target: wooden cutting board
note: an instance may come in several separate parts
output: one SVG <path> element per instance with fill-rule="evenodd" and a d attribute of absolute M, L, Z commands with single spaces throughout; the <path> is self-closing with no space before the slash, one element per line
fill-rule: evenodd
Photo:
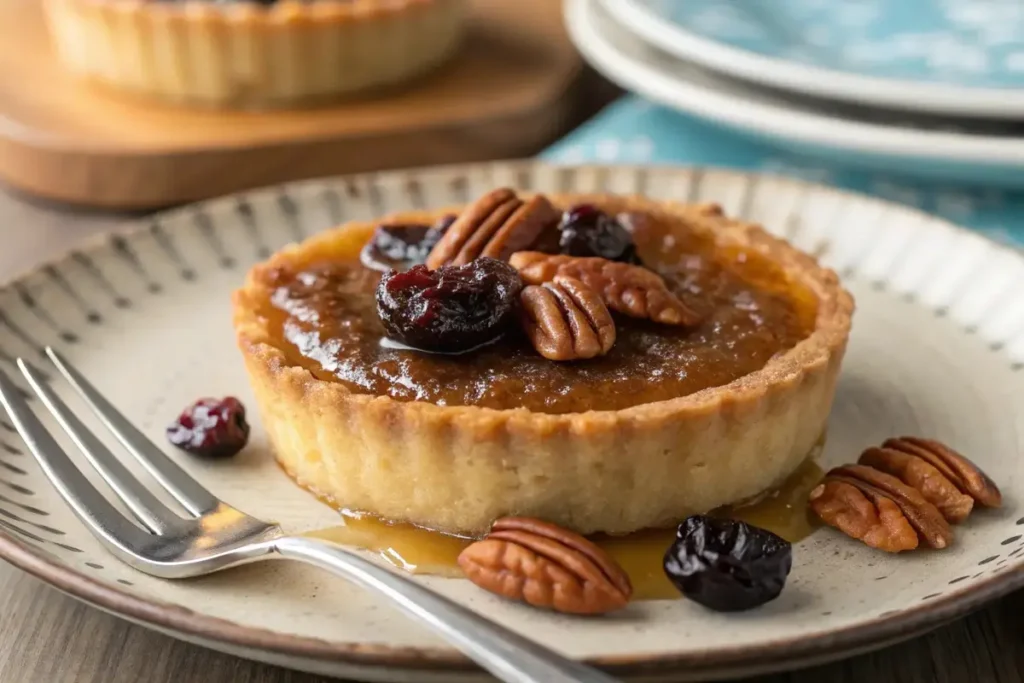
<path fill-rule="evenodd" d="M 409 166 L 523 156 L 541 149 L 574 123 L 586 94 L 580 84 L 583 64 L 565 34 L 558 0 L 475 0 L 470 32 L 459 58 L 436 73 L 389 95 L 294 111 L 240 112 L 189 109 L 144 101 L 81 82 L 63 70 L 53 54 L 38 0 L 0 0 L 0 178 L 15 188 L 47 199 L 113 209 L 147 209 L 210 197 L 252 187 L 317 176 Z"/>

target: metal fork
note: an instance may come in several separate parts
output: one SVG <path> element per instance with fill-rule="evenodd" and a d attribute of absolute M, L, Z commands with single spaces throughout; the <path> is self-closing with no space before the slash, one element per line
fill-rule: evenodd
<path fill-rule="evenodd" d="M 298 560 L 331 571 L 391 601 L 396 607 L 433 628 L 440 636 L 499 679 L 511 683 L 614 683 L 614 679 L 595 669 L 562 656 L 503 627 L 401 575 L 373 563 L 337 545 L 318 539 L 284 535 L 279 527 L 246 514 L 216 498 L 141 433 L 57 352 L 48 347 L 45 354 L 117 439 L 180 504 L 187 514 L 176 512 L 156 498 L 68 408 L 44 380 L 41 373 L 20 357 L 16 362 L 34 392 L 79 449 L 137 519 L 141 527 L 120 512 L 85 477 L 30 409 L 17 386 L 0 371 L 0 401 L 47 477 L 83 523 L 116 557 L 142 572 L 167 579 L 193 577 L 252 562 L 278 558 Z"/>

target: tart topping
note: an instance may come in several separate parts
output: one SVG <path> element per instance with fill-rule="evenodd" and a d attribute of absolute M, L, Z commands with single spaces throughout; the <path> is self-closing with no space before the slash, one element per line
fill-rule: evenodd
<path fill-rule="evenodd" d="M 624 200 L 592 201 L 631 233 L 637 249 L 646 255 L 645 268 L 594 257 L 558 255 L 560 209 L 548 211 L 549 199 L 499 190 L 473 203 L 458 216 L 431 251 L 454 246 L 456 256 L 468 242 L 469 234 L 450 244 L 463 225 L 480 226 L 471 217 L 489 216 L 504 203 L 524 201 L 497 233 L 489 233 L 488 246 L 501 242 L 506 234 L 527 243 L 536 230 L 519 231 L 521 225 L 545 226 L 532 244 L 508 257 L 522 258 L 527 251 L 551 254 L 551 258 L 598 264 L 592 273 L 565 273 L 593 289 L 613 312 L 616 338 L 612 349 L 582 362 L 554 363 L 539 353 L 526 334 L 481 333 L 482 338 L 497 341 L 475 350 L 471 357 L 449 358 L 411 353 L 407 349 L 456 350 L 441 342 L 407 340 L 406 334 L 437 336 L 425 328 L 435 307 L 428 301 L 436 292 L 417 297 L 421 309 L 397 314 L 398 303 L 382 289 L 382 307 L 376 299 L 384 265 L 410 269 L 444 224 L 435 231 L 419 226 L 381 228 L 364 254 L 379 254 L 380 265 L 352 263 L 350 243 L 338 250 L 316 246 L 301 262 L 267 271 L 263 279 L 272 292 L 265 314 L 290 363 L 304 366 L 319 377 L 340 382 L 353 392 L 448 405 L 472 405 L 496 409 L 521 408 L 553 414 L 617 409 L 684 396 L 703 389 L 720 386 L 755 371 L 814 332 L 816 300 L 813 296 L 793 296 L 787 277 L 767 256 L 752 252 L 740 259 L 718 251 L 713 231 L 686 224 L 685 217 L 652 210 L 631 215 L 619 211 L 635 204 Z M 392 224 L 427 222 L 422 213 L 390 217 Z M 421 274 L 398 277 L 397 287 L 424 279 Z M 513 325 L 520 326 L 520 298 L 515 296 Z M 529 284 L 539 285 L 559 274 L 556 270 Z M 690 307 L 701 313 L 697 324 L 682 326 L 676 323 L 696 320 Z M 506 242 L 500 255 L 522 243 Z M 488 320 L 486 311 L 472 309 L 475 316 Z M 550 218 L 532 223 L 533 217 L 548 213 Z"/>
<path fill-rule="evenodd" d="M 512 255 L 510 262 L 518 271 L 526 284 L 537 285 L 553 280 L 555 276 L 560 275 L 576 278 L 600 293 L 606 305 L 612 310 L 632 317 L 649 319 L 659 323 L 674 325 L 695 325 L 700 321 L 699 316 L 669 291 L 663 279 L 653 272 L 642 267 L 594 257 L 578 257 L 562 255 L 550 255 L 537 252 L 519 252 Z"/>
<path fill-rule="evenodd" d="M 774 599 L 781 593 L 792 565 L 792 545 L 772 532 L 739 521 L 696 515 L 686 519 L 677 529 L 677 540 L 668 550 L 664 559 L 664 571 L 673 584 L 688 598 L 716 611 L 730 612 L 754 608 Z"/>
<path fill-rule="evenodd" d="M 1001 494 L 995 483 L 970 460 L 954 450 L 937 441 L 913 437 L 901 437 L 887 440 L 882 447 L 904 452 L 925 460 L 941 472 L 961 491 L 970 496 L 983 506 L 993 508 L 1000 507 L 1002 501 Z"/>
<path fill-rule="evenodd" d="M 530 247 L 545 229 L 554 226 L 558 220 L 558 212 L 544 196 L 538 195 L 525 202 L 519 199 L 512 189 L 500 188 L 488 193 L 469 206 L 461 213 L 441 240 L 434 246 L 426 260 L 427 267 L 436 268 L 446 264 L 463 265 L 484 256 L 506 261 L 514 252 Z"/>
<path fill-rule="evenodd" d="M 607 353 L 615 342 L 615 326 L 610 313 L 599 295 L 590 287 L 577 279 L 566 276 L 556 276 L 551 282 L 526 287 L 520 296 L 523 327 L 534 347 L 545 358 L 556 361 L 566 361 L 592 358 Z"/>
<path fill-rule="evenodd" d="M 415 266 L 406 272 L 389 271 L 381 277 L 376 293 L 378 315 L 390 338 L 417 349 L 439 352 L 457 352 L 466 351 L 497 339 L 505 330 L 514 317 L 515 309 L 522 285 L 519 275 L 508 265 L 492 258 L 481 258 L 462 266 L 445 266 L 433 271 L 422 265 Z"/>
<path fill-rule="evenodd" d="M 881 447 L 868 448 L 862 453 L 857 464 L 837 467 L 827 473 L 822 483 L 810 495 L 811 508 L 822 520 L 872 547 L 891 552 L 917 548 L 917 539 L 908 539 L 902 519 L 932 548 L 944 548 L 953 541 L 950 525 L 961 522 L 969 516 L 977 502 L 984 506 L 997 507 L 1001 504 L 1001 493 L 991 479 L 967 458 L 937 441 L 912 437 L 900 437 L 886 440 Z"/>
<path fill-rule="evenodd" d="M 378 226 L 370 240 L 360 252 L 360 260 L 365 267 L 385 273 L 388 269 L 405 270 L 414 265 L 421 264 L 425 261 L 426 257 L 456 219 L 455 215 L 445 215 L 432 226 L 417 224 L 385 224 Z"/>
<path fill-rule="evenodd" d="M 897 552 L 916 549 L 918 545 L 918 535 L 898 505 L 880 491 L 862 482 L 849 482 L 836 479 L 827 479 L 810 493 L 810 507 L 822 520 L 853 538 L 860 540 L 871 547 L 888 552 Z"/>
<path fill-rule="evenodd" d="M 559 252 L 566 255 L 588 257 L 597 257 L 634 264 L 639 264 L 631 234 L 616 218 L 609 215 L 590 204 L 581 204 L 572 207 L 563 214 L 560 225 Z"/>
<path fill-rule="evenodd" d="M 202 398 L 184 410 L 181 414 L 166 430 L 168 440 L 174 445 L 190 453 L 203 457 L 215 459 L 226 458 L 235 455 L 246 445 L 250 429 L 245 417 L 245 408 L 239 400 L 233 397 L 227 397 L 223 399 Z"/>
<path fill-rule="evenodd" d="M 537 519 L 510 517 L 496 520 L 487 538 L 469 545 L 459 556 L 458 562 L 468 579 L 484 589 L 510 599 L 522 601 L 534 606 L 575 614 L 601 614 L 626 607 L 632 594 L 632 586 L 626 572 L 601 549 L 583 537 L 557 526 Z"/>

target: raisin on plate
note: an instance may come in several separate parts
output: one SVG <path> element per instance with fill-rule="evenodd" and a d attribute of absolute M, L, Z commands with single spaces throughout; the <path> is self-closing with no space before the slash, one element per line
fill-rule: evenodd
<path fill-rule="evenodd" d="M 676 540 L 666 553 L 664 560 L 664 571 L 673 584 L 688 598 L 716 611 L 729 612 L 751 609 L 775 599 L 783 589 L 792 565 L 792 545 L 770 531 L 735 520 L 696 515 L 688 518 L 678 527 Z"/>

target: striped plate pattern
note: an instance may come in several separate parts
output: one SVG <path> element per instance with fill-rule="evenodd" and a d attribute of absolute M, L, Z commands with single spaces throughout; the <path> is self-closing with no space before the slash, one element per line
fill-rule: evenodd
<path fill-rule="evenodd" d="M 730 214 L 758 221 L 836 269 L 858 299 L 858 309 L 824 454 L 827 466 L 853 459 L 862 448 L 897 433 L 919 433 L 941 438 L 974 457 L 1004 489 L 1005 508 L 974 514 L 949 550 L 886 557 L 825 528 L 796 546 L 792 578 L 780 600 L 741 616 L 712 614 L 687 601 L 639 603 L 620 619 L 574 619 L 509 605 L 459 580 L 425 578 L 424 582 L 486 614 L 576 656 L 603 663 L 624 678 L 692 680 L 779 669 L 881 645 L 929 628 L 1024 584 L 1024 524 L 1020 426 L 1024 374 L 1024 257 L 1011 249 L 910 209 L 789 179 L 717 170 L 594 166 L 564 167 L 524 161 L 394 172 L 299 183 L 206 202 L 147 218 L 0 288 L 0 367 L 12 374 L 14 357 L 39 358 L 43 345 L 56 345 L 159 444 L 167 421 L 198 396 L 234 394 L 249 402 L 248 384 L 232 338 L 229 298 L 248 267 L 281 246 L 347 220 L 371 218 L 392 211 L 462 202 L 504 183 L 528 190 L 633 193 L 686 201 L 719 201 Z M 56 497 L 6 421 L 0 421 L 0 555 L 74 596 L 144 624 L 219 649 L 292 667 L 356 678 L 396 681 L 476 680 L 478 674 L 430 634 L 344 582 L 302 566 L 264 563 L 189 582 L 162 582 L 120 565 L 99 546 Z M 257 421 L 249 448 L 230 463 L 201 462 L 172 453 L 187 469 L 234 506 L 295 531 L 331 526 L 337 518 L 276 470 Z"/>

